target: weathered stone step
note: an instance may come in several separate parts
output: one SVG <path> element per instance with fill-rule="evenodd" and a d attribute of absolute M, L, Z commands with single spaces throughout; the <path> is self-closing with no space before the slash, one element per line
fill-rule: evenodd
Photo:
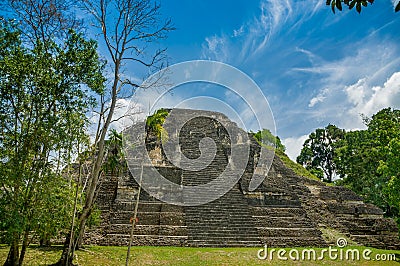
<path fill-rule="evenodd" d="M 232 214 L 234 213 L 225 212 L 221 211 L 220 213 L 214 213 L 203 211 L 198 213 L 194 215 L 189 214 L 191 213 L 186 212 L 187 217 L 185 218 L 189 219 L 187 220 L 194 219 L 201 222 L 202 221 L 207 221 L 215 219 L 216 220 L 242 220 L 246 220 L 251 219 L 251 216 L 244 215 L 240 215 L 240 213 Z"/>
<path fill-rule="evenodd" d="M 202 241 L 208 243 L 212 243 L 229 242 L 233 243 L 242 242 L 256 242 L 260 243 L 261 239 L 259 237 L 255 237 L 235 236 L 230 236 L 232 237 L 219 235 L 213 236 L 207 235 L 201 236 L 191 235 L 188 239 L 189 243 L 192 241 Z"/>
<path fill-rule="evenodd" d="M 213 237 L 207 236 L 203 238 L 199 237 L 189 237 L 188 239 L 188 243 L 203 242 L 210 243 L 208 244 L 217 243 L 230 243 L 232 244 L 237 243 L 247 243 L 252 242 L 261 243 L 261 240 L 258 238 L 251 238 L 237 237 L 221 236 Z"/>
<path fill-rule="evenodd" d="M 287 208 L 300 209 L 302 208 L 301 205 L 295 204 L 297 205 L 287 204 L 283 204 L 285 203 L 275 205 L 271 204 L 272 205 L 265 205 L 263 202 L 263 205 L 258 204 L 254 204 L 254 207 L 259 207 L 268 209 L 275 208 L 281 208 L 279 209 Z"/>
<path fill-rule="evenodd" d="M 188 212 L 187 210 L 186 214 L 188 214 L 188 219 L 193 218 L 197 219 L 199 218 L 203 219 L 212 218 L 218 218 L 225 217 L 226 219 L 233 218 L 240 218 L 238 219 L 252 217 L 249 215 L 240 214 L 241 209 L 239 208 L 238 208 L 236 213 L 229 209 L 224 209 L 226 210 L 221 209 L 219 212 L 213 212 L 205 210 L 200 210 L 197 212 Z"/>
<path fill-rule="evenodd" d="M 237 241 L 232 241 L 220 239 L 218 240 L 188 240 L 188 244 L 189 246 L 198 247 L 260 247 L 262 243 L 262 242 L 258 240 L 256 241 L 245 241 L 247 240 L 242 241 L 236 240 Z"/>
<path fill-rule="evenodd" d="M 213 226 L 202 226 L 204 227 L 198 226 L 200 227 L 188 227 L 192 233 L 199 234 L 208 234 L 231 233 L 247 235 L 257 235 L 257 231 L 246 228 L 247 227 L 232 226 L 220 227 L 222 226 L 217 227 Z"/>
<path fill-rule="evenodd" d="M 244 215 L 240 215 L 240 213 L 233 213 L 228 211 L 230 210 L 222 210 L 219 212 L 210 212 L 203 210 L 200 211 L 196 213 L 189 212 L 186 212 L 187 216 L 187 219 L 204 220 L 216 219 L 221 220 L 221 219 L 226 220 L 232 220 L 234 219 L 239 220 L 248 219 L 252 220 L 251 216 Z M 240 212 L 240 208 L 236 211 Z"/>
<path fill-rule="evenodd" d="M 361 214 L 368 214 L 383 215 L 383 211 L 379 208 L 378 207 L 365 204 L 364 205 L 356 204 L 345 204 L 334 202 L 328 202 L 327 204 L 330 211 L 336 214 L 352 214 L 356 213 Z"/>
<path fill-rule="evenodd" d="M 160 213 L 139 213 L 137 217 L 139 221 L 138 224 L 145 225 L 157 225 L 161 224 L 166 225 L 185 225 L 185 213 L 167 212 L 162 212 Z M 133 214 L 132 212 L 126 212 L 120 211 L 122 212 L 112 212 L 110 218 L 111 224 L 128 224 Z"/>
<path fill-rule="evenodd" d="M 139 202 L 138 208 L 138 212 L 140 213 L 149 212 L 184 212 L 183 207 L 174 205 L 167 204 L 160 202 Z M 128 211 L 133 212 L 135 208 L 136 202 L 116 202 L 111 206 L 115 209 L 122 211 Z"/>
<path fill-rule="evenodd" d="M 246 211 L 245 207 L 240 205 L 235 208 L 232 208 L 232 205 L 228 205 L 220 206 L 222 205 L 218 205 L 214 208 L 212 208 L 208 206 L 206 207 L 195 209 L 190 208 L 186 208 L 185 213 L 189 213 L 193 216 L 196 216 L 196 214 L 199 216 L 203 215 L 203 214 L 208 216 L 213 215 L 217 215 L 215 216 L 222 215 L 227 215 L 240 217 L 238 216 L 245 216 L 239 212 L 242 211 Z"/>
<path fill-rule="evenodd" d="M 223 196 L 213 201 L 213 203 L 221 203 L 225 205 L 226 205 L 230 204 L 224 201 L 226 200 L 221 200 L 221 198 L 229 198 L 230 202 L 231 201 L 236 199 L 236 203 L 248 204 L 246 200 L 245 202 L 242 195 L 229 194 L 227 193 L 223 195 L 221 195 Z M 211 192 L 218 191 L 212 188 L 211 188 L 206 192 L 202 192 L 196 191 L 196 193 L 192 193 L 193 197 L 194 196 L 200 193 L 204 194 L 204 195 L 208 193 L 209 195 Z M 233 187 L 230 189 L 238 189 L 237 187 Z M 190 195 L 188 194 L 190 193 L 186 192 L 187 195 Z M 206 205 L 209 203 L 205 204 Z"/>
<path fill-rule="evenodd" d="M 185 246 L 188 238 L 187 236 L 171 236 L 149 235 L 133 235 L 133 245 L 136 246 Z M 126 246 L 129 244 L 130 234 L 108 234 L 104 239 L 102 244 L 112 246 Z"/>
<path fill-rule="evenodd" d="M 187 227 L 185 226 L 158 225 L 136 225 L 134 229 L 134 234 L 141 235 L 150 235 L 183 236 L 187 236 Z M 132 226 L 131 224 L 114 224 L 105 229 L 108 234 L 129 234 Z"/>
<path fill-rule="evenodd" d="M 281 217 L 290 217 L 305 216 L 306 214 L 305 210 L 302 208 L 297 206 L 295 207 L 288 207 L 284 206 L 286 207 L 250 207 L 250 208 L 252 215 L 257 216 Z"/>
<path fill-rule="evenodd" d="M 200 235 L 191 234 L 189 238 L 191 240 L 201 240 L 208 241 L 224 239 L 224 240 L 237 241 L 260 241 L 260 237 L 258 236 L 252 236 L 229 234 L 221 235 L 223 234 L 204 234 Z"/>
<path fill-rule="evenodd" d="M 353 240 L 366 246 L 374 247 L 378 248 L 382 248 L 382 249 L 386 248 L 386 245 L 377 238 L 377 235 L 353 235 L 353 234 L 349 237 Z"/>
<path fill-rule="evenodd" d="M 190 219 L 186 219 L 186 223 L 189 224 L 196 224 L 196 227 L 209 227 L 213 226 L 213 227 L 217 226 L 224 227 L 224 226 L 239 227 L 244 223 L 245 225 L 248 220 L 247 218 L 239 219 L 231 219 L 221 218 L 211 219 L 213 218 L 206 219 L 202 219 L 199 223 L 199 219 L 195 219 L 189 218 Z"/>
<path fill-rule="evenodd" d="M 315 226 L 308 218 L 286 217 L 277 217 L 257 216 L 253 216 L 256 227 L 274 227 L 279 228 L 283 227 L 288 228 L 315 228 Z"/>
<path fill-rule="evenodd" d="M 201 230 L 193 230 L 191 231 L 193 236 L 202 236 L 209 237 L 216 236 L 227 237 L 231 237 L 235 238 L 236 237 L 243 238 L 247 238 L 258 237 L 257 231 L 253 232 L 254 231 L 249 231 L 241 230 L 241 228 L 221 229 L 214 228 L 214 229 L 210 228 L 209 230 L 199 231 Z M 187 228 L 190 229 L 192 228 Z"/>
<path fill-rule="evenodd" d="M 280 228 L 262 227 L 258 227 L 257 230 L 258 230 L 258 234 L 262 237 L 317 237 L 322 235 L 321 231 L 315 228 Z"/>
<path fill-rule="evenodd" d="M 225 202 L 225 200 L 220 198 L 212 202 L 197 206 L 189 206 L 184 210 L 191 210 L 191 207 L 196 207 L 200 210 L 204 210 L 208 208 L 213 209 L 219 208 L 228 209 L 234 209 L 236 205 L 237 206 L 247 209 L 246 206 L 247 206 L 247 202 L 239 197 L 228 197 L 231 195 L 226 196 L 226 194 L 222 197 L 229 198 L 229 201 Z"/>
<path fill-rule="evenodd" d="M 342 223 L 346 225 L 350 230 L 353 229 L 357 229 L 354 227 L 357 227 L 361 229 L 365 228 L 369 228 L 371 231 L 371 229 L 375 231 L 396 231 L 397 225 L 394 220 L 385 218 L 380 218 L 376 219 L 372 218 L 363 218 L 347 217 L 343 219 Z"/>
<path fill-rule="evenodd" d="M 295 237 L 291 236 L 289 237 L 285 237 L 279 236 L 281 237 L 261 237 L 261 241 L 265 244 L 270 247 L 327 247 L 327 243 L 320 237 Z"/>

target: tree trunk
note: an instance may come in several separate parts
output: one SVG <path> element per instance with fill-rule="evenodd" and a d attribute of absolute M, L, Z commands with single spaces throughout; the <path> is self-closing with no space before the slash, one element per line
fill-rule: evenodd
<path fill-rule="evenodd" d="M 7 258 L 6 262 L 5 260 L 4 266 L 19 266 L 19 243 L 18 238 L 17 238 L 12 241 L 9 252 Z"/>
<path fill-rule="evenodd" d="M 116 106 L 117 96 L 117 92 L 119 69 L 119 63 L 117 63 L 115 67 L 114 74 L 114 80 L 112 88 L 112 96 L 110 108 L 97 143 L 98 147 L 97 154 L 94 161 L 95 161 L 92 169 L 90 182 L 88 188 L 86 192 L 86 198 L 84 207 L 81 214 L 79 216 L 78 223 L 79 221 L 78 234 L 73 236 L 72 243 L 81 244 L 83 243 L 81 241 L 83 237 L 86 223 L 92 211 L 96 197 L 96 193 L 101 175 L 102 164 L 105 153 L 105 140 L 109 125 L 110 125 L 114 111 Z M 58 263 L 54 265 L 59 265 L 66 266 L 73 265 L 71 261 L 67 265 L 67 255 L 64 255 L 64 252 L 72 258 L 73 256 L 73 251 L 64 246 L 63 254 Z"/>
<path fill-rule="evenodd" d="M 62 253 L 60 259 L 55 263 L 48 266 L 73 266 L 74 264 L 72 263 L 73 259 L 73 257 L 70 252 L 69 248 L 70 238 L 70 233 L 68 233 L 65 240 Z M 67 256 L 70 255 L 69 257 Z"/>
<path fill-rule="evenodd" d="M 19 265 L 22 265 L 23 263 L 24 258 L 26 253 L 26 251 L 28 244 L 29 236 L 29 232 L 27 229 L 26 232 L 24 234 L 23 242 L 22 244 L 21 253 L 19 257 Z"/>
<path fill-rule="evenodd" d="M 77 237 L 75 245 L 75 249 L 81 249 L 83 246 L 83 240 L 85 232 L 85 227 L 84 227 L 80 230 L 79 231 L 79 235 Z"/>

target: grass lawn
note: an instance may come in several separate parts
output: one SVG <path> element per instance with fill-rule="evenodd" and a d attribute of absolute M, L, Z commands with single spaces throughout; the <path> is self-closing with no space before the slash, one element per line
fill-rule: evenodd
<path fill-rule="evenodd" d="M 297 254 L 289 248 L 285 248 L 286 252 L 283 256 L 288 258 L 288 261 L 279 260 L 276 250 L 273 254 L 274 260 L 260 260 L 257 255 L 259 248 L 197 248 L 175 247 L 133 247 L 131 250 L 131 256 L 130 265 L 224 265 L 228 266 L 237 265 L 400 265 L 400 251 L 393 251 L 374 249 L 369 249 L 373 252 L 368 256 L 372 259 L 368 261 L 362 258 L 362 254 L 366 247 L 348 247 L 342 250 L 344 255 L 348 249 L 354 249 L 358 250 L 361 258 L 359 261 L 345 260 L 331 260 L 326 252 L 324 260 L 312 260 L 294 261 L 289 258 L 289 251 L 294 256 Z M 127 247 L 110 247 L 92 246 L 76 252 L 75 263 L 82 265 L 124 265 Z M 30 247 L 27 252 L 25 261 L 25 265 L 44 265 L 56 262 L 61 252 L 61 247 L 46 248 Z M 376 254 L 395 254 L 396 258 L 396 262 L 392 260 L 383 262 L 375 260 Z M 4 263 L 8 250 L 8 246 L 0 245 L 0 266 Z M 315 248 L 316 253 L 318 258 L 322 252 L 322 248 Z M 298 248 L 300 259 L 304 248 Z M 267 253 L 271 253 L 271 248 L 269 248 Z"/>

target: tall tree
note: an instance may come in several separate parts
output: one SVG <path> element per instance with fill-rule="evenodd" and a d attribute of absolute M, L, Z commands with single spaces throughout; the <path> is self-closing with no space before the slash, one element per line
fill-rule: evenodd
<path fill-rule="evenodd" d="M 377 168 L 379 165 L 379 154 L 378 150 L 371 140 L 371 133 L 367 130 L 361 130 L 357 131 L 351 131 L 346 133 L 344 139 L 340 142 L 339 146 L 336 150 L 336 156 L 335 158 L 337 169 L 341 179 L 337 181 L 337 185 L 343 185 L 351 189 L 366 200 L 375 204 L 380 207 L 384 207 L 385 205 L 382 201 L 382 183 L 378 180 L 381 178 L 377 174 Z"/>
<path fill-rule="evenodd" d="M 166 38 L 168 32 L 173 30 L 170 20 L 163 21 L 160 14 L 160 4 L 150 0 L 81 0 L 83 9 L 93 18 L 93 23 L 99 31 L 101 38 L 100 42 L 105 45 L 108 52 L 107 57 L 110 61 L 109 66 L 112 71 L 111 77 L 109 81 L 111 85 L 107 88 L 106 95 L 101 98 L 97 133 L 95 138 L 93 164 L 87 188 L 84 207 L 79 214 L 78 225 L 79 232 L 71 241 L 78 243 L 83 236 L 86 223 L 93 209 L 96 198 L 96 193 L 102 173 L 102 167 L 105 157 L 106 147 L 105 143 L 107 132 L 111 123 L 119 118 L 114 116 L 119 97 L 134 93 L 136 89 L 141 86 L 125 75 L 127 65 L 131 66 L 144 67 L 152 71 L 162 68 L 165 61 L 165 49 L 157 50 L 149 56 L 146 49 L 150 43 L 154 43 L 161 39 Z M 68 265 L 72 261 L 71 251 L 65 248 L 57 265 Z"/>
<path fill-rule="evenodd" d="M 100 96 L 99 119 L 96 136 L 94 141 L 92 157 L 93 162 L 90 176 L 87 180 L 85 203 L 83 210 L 79 213 L 77 221 L 79 230 L 78 236 L 74 235 L 71 240 L 76 245 L 83 236 L 85 225 L 92 211 L 96 196 L 95 192 L 99 182 L 106 151 L 105 142 L 108 129 L 111 123 L 119 118 L 114 116 L 119 97 L 130 95 L 140 86 L 125 74 L 126 66 L 152 71 L 162 68 L 165 61 L 165 49 L 161 49 L 150 52 L 151 46 L 159 40 L 165 38 L 168 32 L 173 29 L 170 20 L 162 20 L 160 13 L 160 3 L 150 0 L 80 0 L 75 2 L 93 21 L 84 25 L 93 33 L 92 25 L 98 29 L 99 42 L 105 47 L 108 54 L 104 56 L 109 60 L 109 67 L 112 71 L 111 75 L 105 75 L 110 77 L 106 93 Z M 73 15 L 74 1 L 70 0 L 7 0 L 8 5 L 23 23 L 28 33 L 27 38 L 33 44 L 39 41 L 49 40 L 63 35 L 64 30 L 79 24 Z M 72 252 L 68 247 L 63 253 L 59 264 L 70 264 Z"/>
<path fill-rule="evenodd" d="M 315 132 L 311 133 L 308 138 L 303 145 L 303 147 L 300 154 L 297 158 L 297 162 L 305 167 L 316 175 L 321 178 L 327 178 L 328 182 L 332 182 L 333 178 L 336 174 L 336 165 L 334 159 L 335 153 L 336 143 L 341 140 L 344 136 L 345 131 L 339 128 L 334 125 L 329 125 L 323 129 L 316 129 Z"/>
<path fill-rule="evenodd" d="M 67 203 L 69 194 L 63 192 L 64 184 L 60 164 L 64 163 L 63 157 L 73 151 L 73 146 L 85 138 L 84 126 L 87 122 L 86 113 L 93 100 L 88 94 L 89 89 L 96 93 L 102 93 L 103 87 L 102 66 L 96 52 L 97 47 L 95 41 L 86 41 L 78 34 L 71 31 L 65 42 L 59 44 L 49 41 L 45 44 L 39 41 L 32 46 L 27 47 L 22 44 L 20 31 L 16 24 L 1 19 L 0 28 L 0 138 L 0 172 L 1 176 L 0 183 L 0 211 L 2 215 L 1 231 L 6 230 L 10 246 L 10 250 L 5 265 L 22 265 L 31 232 L 41 233 L 48 230 L 42 225 L 51 218 L 45 210 L 50 209 L 55 197 Z M 60 214 L 59 218 L 55 217 L 55 222 L 67 218 L 61 213 L 70 213 L 61 208 L 53 210 Z M 19 249 L 20 241 L 22 241 L 21 253 Z"/>

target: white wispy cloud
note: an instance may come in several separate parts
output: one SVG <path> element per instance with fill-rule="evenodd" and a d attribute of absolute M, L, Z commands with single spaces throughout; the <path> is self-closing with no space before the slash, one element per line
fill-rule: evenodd
<path fill-rule="evenodd" d="M 312 17 L 323 6 L 320 0 L 299 1 L 291 0 L 261 0 L 259 6 L 259 13 L 254 17 L 248 21 L 244 21 L 239 29 L 233 29 L 233 34 L 229 37 L 223 34 L 219 36 L 215 35 L 207 37 L 203 45 L 203 58 L 210 59 L 224 59 L 224 61 L 237 60 L 241 61 L 251 57 L 256 56 L 267 49 L 272 39 L 280 33 L 283 29 L 287 32 L 303 23 Z"/>
<path fill-rule="evenodd" d="M 345 112 L 343 112 L 340 118 L 341 122 L 339 126 L 348 130 L 358 130 L 364 128 L 361 114 L 370 117 L 381 109 L 389 107 L 400 109 L 400 72 L 394 72 L 383 84 L 376 86 L 370 86 L 368 78 L 363 78 L 351 85 L 347 86 L 343 89 L 347 98 L 342 101 L 348 106 Z M 287 148 L 286 154 L 294 161 L 300 153 L 303 143 L 308 137 L 308 135 L 303 135 L 298 137 L 291 137 L 283 139 L 282 142 Z M 321 102 L 327 97 L 320 95 L 311 99 L 310 105 L 314 106 L 316 103 Z M 325 89 L 323 92 L 327 92 Z M 336 116 L 339 113 L 335 113 Z"/>
<path fill-rule="evenodd" d="M 293 71 L 307 72 L 322 75 L 322 82 L 336 87 L 339 85 L 347 85 L 366 76 L 370 77 L 371 82 L 375 80 L 379 80 L 387 76 L 387 69 L 392 67 L 400 62 L 396 57 L 397 45 L 388 41 L 386 41 L 380 44 L 371 42 L 365 43 L 369 40 L 363 40 L 358 43 L 351 44 L 347 48 L 352 51 L 352 53 L 337 60 L 329 61 L 320 60 L 311 67 L 301 68 L 292 68 Z"/>
<path fill-rule="evenodd" d="M 292 137 L 283 139 L 282 142 L 285 145 L 286 149 L 286 153 L 291 160 L 296 161 L 297 156 L 300 155 L 300 152 L 306 139 L 308 138 L 308 135 L 301 135 L 303 136 L 296 137 Z"/>
<path fill-rule="evenodd" d="M 215 35 L 213 36 L 205 38 L 205 42 L 202 46 L 202 58 L 204 59 L 222 61 L 220 62 L 225 62 L 228 60 L 229 52 L 228 44 L 228 40 L 226 36 L 219 36 Z"/>
<path fill-rule="evenodd" d="M 321 91 L 317 96 L 312 98 L 310 101 L 308 106 L 311 108 L 315 106 L 316 104 L 321 103 L 326 99 L 328 92 L 329 94 L 329 89 L 325 89 Z"/>
<path fill-rule="evenodd" d="M 298 47 L 297 48 L 296 46 L 295 51 L 303 54 L 307 56 L 308 59 L 311 64 L 315 64 L 317 62 L 321 60 L 321 58 L 314 53 L 312 51 L 308 50 Z"/>
<path fill-rule="evenodd" d="M 347 130 L 356 130 L 365 128 L 361 114 L 370 116 L 385 107 L 400 108 L 400 74 L 399 70 L 400 62 L 398 55 L 398 44 L 388 39 L 381 39 L 375 30 L 374 32 L 356 42 L 350 42 L 344 47 L 344 51 L 352 51 L 332 60 L 327 60 L 322 56 L 318 56 L 314 50 L 298 48 L 297 51 L 306 55 L 311 66 L 300 68 L 293 68 L 288 76 L 298 72 L 309 77 L 307 84 L 310 95 L 307 102 L 309 109 L 300 109 L 297 116 L 309 117 L 310 131 L 300 131 L 300 135 L 311 131 L 315 127 L 325 127 L 329 122 Z M 290 138 L 284 140 L 285 145 L 289 147 L 288 151 L 292 160 L 300 153 L 301 145 L 304 141 L 304 135 L 290 136 Z"/>
<path fill-rule="evenodd" d="M 244 25 L 243 25 L 238 29 L 234 29 L 233 32 L 233 37 L 237 37 L 241 36 L 244 32 Z"/>
<path fill-rule="evenodd" d="M 265 48 L 272 35 L 279 31 L 279 30 L 291 17 L 293 12 L 292 5 L 291 1 L 287 0 L 284 1 L 280 0 L 270 0 L 266 1 L 262 1 L 260 6 L 261 12 L 259 18 L 255 19 L 251 26 L 251 32 L 250 37 L 252 40 L 256 36 L 252 36 L 254 33 L 259 34 L 260 38 L 262 35 L 261 41 L 258 42 L 254 48 L 254 53 L 257 53 Z"/>
<path fill-rule="evenodd" d="M 349 101 L 354 107 L 349 110 L 349 114 L 355 115 L 362 114 L 370 116 L 382 109 L 387 107 L 400 108 L 400 72 L 394 72 L 390 77 L 383 85 L 379 86 L 369 86 L 368 82 L 366 78 L 360 80 L 356 83 L 345 88 Z"/>
<path fill-rule="evenodd" d="M 314 78 L 311 84 L 317 92 L 311 96 L 307 106 L 316 108 L 319 117 L 336 121 L 340 121 L 341 126 L 348 129 L 364 127 L 361 119 L 360 114 L 370 115 L 384 107 L 393 106 L 398 96 L 396 87 L 396 83 L 399 79 L 397 75 L 393 74 L 398 69 L 400 62 L 396 55 L 398 50 L 396 44 L 386 40 L 378 44 L 373 40 L 366 38 L 350 47 L 359 47 L 353 53 L 338 60 L 332 61 L 316 60 L 312 67 L 292 69 L 311 75 L 317 75 L 318 79 Z"/>

